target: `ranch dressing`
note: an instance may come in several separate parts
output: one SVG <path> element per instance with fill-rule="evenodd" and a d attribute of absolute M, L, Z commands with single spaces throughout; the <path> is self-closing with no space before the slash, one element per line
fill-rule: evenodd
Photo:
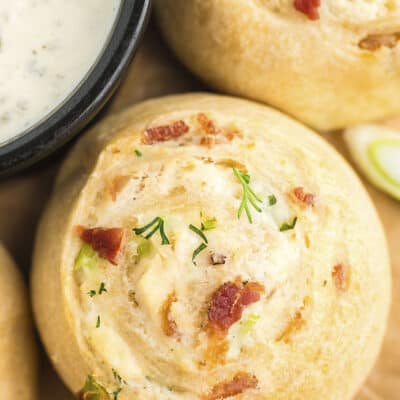
<path fill-rule="evenodd" d="M 79 84 L 93 65 L 101 52 L 111 31 L 119 9 L 120 0 L 0 0 L 0 144 L 18 135 L 39 121 L 63 102 Z"/>

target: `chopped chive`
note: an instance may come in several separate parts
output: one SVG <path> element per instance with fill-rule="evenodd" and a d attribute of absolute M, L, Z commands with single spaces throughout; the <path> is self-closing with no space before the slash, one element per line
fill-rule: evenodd
<path fill-rule="evenodd" d="M 148 255 L 151 253 L 152 249 L 152 245 L 151 241 L 148 240 L 144 238 L 142 242 L 138 244 L 137 249 L 137 254 L 139 257 L 143 257 Z"/>
<path fill-rule="evenodd" d="M 113 392 L 112 391 L 113 399 L 114 400 L 118 400 L 118 397 L 121 391 L 122 391 L 122 387 L 119 387 L 118 389 Z"/>
<path fill-rule="evenodd" d="M 143 155 L 141 151 L 137 149 L 135 149 L 135 154 L 139 157 L 141 157 Z"/>
<path fill-rule="evenodd" d="M 168 238 L 165 233 L 164 228 L 164 219 L 163 221 L 160 217 L 160 235 L 162 239 L 162 245 L 169 245 L 170 243 Z"/>
<path fill-rule="evenodd" d="M 295 217 L 292 223 L 284 222 L 280 227 L 280 231 L 283 232 L 294 229 L 296 225 L 297 221 L 297 217 Z"/>
<path fill-rule="evenodd" d="M 87 293 L 90 297 L 94 297 L 96 295 L 96 291 L 95 290 L 91 290 L 88 292 Z"/>
<path fill-rule="evenodd" d="M 79 398 L 86 399 L 100 399 L 104 400 L 109 399 L 109 394 L 105 388 L 97 382 L 95 378 L 91 375 L 88 375 L 85 383 L 83 387 L 79 393 Z"/>
<path fill-rule="evenodd" d="M 96 328 L 99 328 L 101 323 L 100 315 L 98 315 L 97 318 L 96 324 Z"/>
<path fill-rule="evenodd" d="M 205 243 L 201 243 L 194 251 L 192 257 L 192 261 L 194 265 L 197 265 L 195 261 L 195 259 L 203 250 L 207 248 L 207 245 Z"/>
<path fill-rule="evenodd" d="M 105 283 L 103 282 L 101 282 L 100 287 L 98 293 L 100 295 L 105 292 L 107 292 L 107 290 L 105 286 Z"/>
<path fill-rule="evenodd" d="M 155 217 L 151 222 L 144 226 L 140 228 L 134 228 L 133 230 L 137 236 L 143 233 L 149 228 L 153 226 L 153 225 L 159 221 L 159 217 Z"/>
<path fill-rule="evenodd" d="M 206 231 L 215 229 L 217 226 L 217 219 L 214 217 L 201 222 L 201 230 Z"/>
<path fill-rule="evenodd" d="M 275 195 L 272 195 L 268 196 L 269 207 L 270 206 L 272 206 L 276 204 L 277 203 L 277 199 Z"/>
<path fill-rule="evenodd" d="M 136 235 L 140 235 L 144 233 L 149 229 L 152 228 L 150 232 L 145 235 L 145 239 L 149 239 L 158 231 L 160 232 L 160 236 L 162 241 L 162 245 L 166 245 L 170 244 L 169 240 L 165 233 L 164 228 L 164 220 L 160 217 L 155 217 L 151 222 L 144 226 L 140 228 L 134 228 L 133 231 L 134 231 Z"/>
<path fill-rule="evenodd" d="M 191 230 L 195 233 L 200 236 L 205 243 L 208 243 L 208 241 L 206 237 L 202 231 L 198 228 L 191 224 L 189 226 L 190 230 Z"/>

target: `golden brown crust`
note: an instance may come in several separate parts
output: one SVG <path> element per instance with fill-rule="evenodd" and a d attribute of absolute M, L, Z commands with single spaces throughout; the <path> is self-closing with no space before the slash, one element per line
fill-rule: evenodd
<path fill-rule="evenodd" d="M 0 245 L 0 353 L 0 398 L 3 400 L 37 400 L 37 359 L 36 346 L 26 288 L 21 275 L 1 244 Z"/>
<path fill-rule="evenodd" d="M 155 9 L 161 29 L 168 43 L 183 62 L 196 74 L 221 91 L 254 99 L 274 106 L 320 130 L 332 130 L 362 122 L 380 119 L 398 114 L 400 110 L 400 100 L 398 94 L 400 90 L 399 65 L 400 50 L 399 37 L 400 4 L 398 0 L 389 2 L 379 1 L 369 2 L 361 1 L 323 0 L 313 16 L 319 15 L 319 20 L 312 21 L 304 14 L 295 9 L 293 0 L 274 1 L 269 0 L 211 0 L 156 0 Z M 309 0 L 299 3 L 313 3 Z"/>

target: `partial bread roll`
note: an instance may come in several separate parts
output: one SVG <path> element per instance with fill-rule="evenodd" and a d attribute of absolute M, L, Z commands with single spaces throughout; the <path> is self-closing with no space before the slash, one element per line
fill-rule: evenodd
<path fill-rule="evenodd" d="M 390 297 L 389 261 L 383 230 L 369 198 L 353 171 L 329 145 L 308 129 L 277 112 L 249 101 L 204 94 L 164 97 L 134 106 L 94 127 L 75 147 L 62 169 L 37 236 L 33 276 L 34 309 L 40 332 L 52 361 L 69 387 L 83 398 L 111 399 L 118 392 L 118 400 L 149 399 L 222 399 L 233 395 L 238 399 L 349 399 L 355 394 L 375 361 L 385 329 Z"/>
<path fill-rule="evenodd" d="M 155 0 L 155 10 L 162 30 L 167 41 L 182 61 L 195 73 L 220 90 L 265 102 L 290 114 L 309 125 L 321 130 L 329 130 L 393 115 L 400 113 L 400 0 L 353 0 Z"/>
<path fill-rule="evenodd" d="M 33 400 L 37 399 L 37 362 L 36 345 L 31 320 L 31 315 L 26 288 L 22 278 L 13 262 L 0 243 L 0 400 Z"/>

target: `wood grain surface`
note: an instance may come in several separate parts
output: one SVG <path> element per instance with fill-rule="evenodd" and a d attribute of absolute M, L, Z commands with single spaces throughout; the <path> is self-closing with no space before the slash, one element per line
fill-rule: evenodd
<path fill-rule="evenodd" d="M 0 240 L 4 242 L 28 277 L 34 233 L 40 214 L 51 191 L 52 183 L 60 162 L 69 148 L 67 148 L 29 171 L 0 182 Z M 135 59 L 130 68 L 123 84 L 108 107 L 99 118 L 144 99 L 172 93 L 204 90 L 208 90 L 181 66 L 167 49 L 154 25 L 150 24 L 148 31 Z M 388 331 L 379 361 L 355 400 L 400 400 L 400 248 L 400 204 L 372 187 L 365 182 L 383 221 L 388 238 L 392 259 L 394 284 L 393 289 L 393 303 Z M 41 400 L 70 400 L 74 398 L 63 385 L 51 367 L 43 351 L 40 371 L 41 379 Z M 348 160 L 348 158 L 340 133 L 324 135 Z M 389 122 L 400 129 L 400 119 Z"/>

